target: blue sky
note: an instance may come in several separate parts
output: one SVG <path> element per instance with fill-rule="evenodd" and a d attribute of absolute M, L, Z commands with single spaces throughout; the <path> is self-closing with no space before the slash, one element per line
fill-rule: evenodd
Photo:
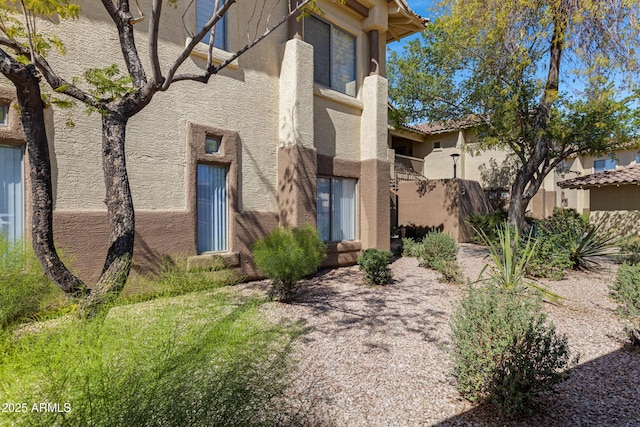
<path fill-rule="evenodd" d="M 406 0 L 411 9 L 415 12 L 423 17 L 431 19 L 435 19 L 436 17 L 430 9 L 439 2 L 436 0 Z M 394 51 L 401 52 L 405 44 L 408 40 L 412 40 L 420 36 L 416 34 L 409 37 L 407 37 L 398 42 L 393 42 L 387 45 L 388 50 L 392 50 Z"/>

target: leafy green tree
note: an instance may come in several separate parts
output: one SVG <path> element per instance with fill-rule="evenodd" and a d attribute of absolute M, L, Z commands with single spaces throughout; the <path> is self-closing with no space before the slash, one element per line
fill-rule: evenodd
<path fill-rule="evenodd" d="M 441 0 L 441 15 L 424 33 L 422 39 L 411 42 L 402 55 L 392 53 L 389 68 L 391 97 L 397 108 L 395 120 L 408 122 L 471 119 L 477 122 L 482 147 L 505 147 L 517 159 L 519 166 L 511 184 L 511 197 L 508 214 L 510 223 L 520 229 L 526 207 L 540 187 L 545 177 L 561 165 L 563 160 L 573 155 L 607 153 L 628 147 L 636 136 L 638 120 L 634 106 L 636 93 L 635 86 L 640 48 L 640 4 L 636 1 L 619 0 L 587 1 L 559 0 L 529 1 Z"/>
<path fill-rule="evenodd" d="M 205 83 L 229 64 L 258 43 L 292 17 L 318 9 L 314 0 L 294 1 L 280 21 L 267 27 L 262 34 L 260 28 L 254 28 L 255 37 L 220 64 L 214 63 L 212 53 L 216 25 L 234 4 L 248 2 L 235 0 L 215 0 L 208 22 L 192 34 L 191 40 L 164 69 L 159 56 L 159 33 L 163 3 L 176 8 L 178 0 L 153 0 L 143 17 L 148 17 L 148 43 L 150 74 L 145 69 L 145 64 L 139 53 L 133 26 L 141 22 L 141 18 L 134 18 L 129 0 L 100 0 L 116 28 L 126 71 L 121 72 L 115 65 L 104 68 L 91 68 L 91 64 L 86 64 L 85 79 L 92 89 L 86 90 L 76 84 L 76 79 L 67 79 L 46 60 L 46 54 L 53 46 L 63 52 L 64 48 L 59 38 L 41 33 L 37 24 L 42 17 L 78 18 L 80 7 L 71 0 L 0 0 L 0 72 L 15 85 L 28 147 L 33 201 L 33 227 L 32 238 L 35 251 L 47 275 L 68 294 L 85 295 L 84 305 L 91 310 L 117 297 L 126 283 L 132 264 L 135 228 L 134 207 L 127 174 L 125 144 L 128 121 L 147 106 L 158 92 L 166 91 L 174 82 L 193 81 Z M 52 202 L 51 170 L 47 137 L 45 131 L 43 110 L 45 106 L 40 86 L 42 78 L 54 91 L 86 105 L 89 111 L 99 111 L 102 124 L 102 155 L 109 228 L 109 247 L 102 274 L 90 292 L 82 281 L 71 273 L 59 259 L 54 247 L 52 227 Z M 200 74 L 181 73 L 180 69 L 193 50 L 209 32 L 209 44 L 207 66 Z M 193 2 L 185 2 L 184 8 L 195 7 Z M 262 13 L 269 14 L 274 12 L 263 8 Z M 71 58 L 80 61 L 84 58 Z"/>

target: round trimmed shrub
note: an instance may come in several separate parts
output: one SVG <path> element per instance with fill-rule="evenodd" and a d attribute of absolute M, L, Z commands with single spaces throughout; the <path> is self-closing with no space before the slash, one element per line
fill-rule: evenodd
<path fill-rule="evenodd" d="M 292 296 L 296 282 L 305 276 L 316 271 L 326 257 L 326 247 L 319 236 L 317 230 L 313 227 L 308 225 L 300 228 L 276 228 L 267 236 L 254 244 L 252 252 L 256 266 L 267 277 L 271 279 L 274 290 L 274 296 L 283 301 L 289 300 Z"/>
<path fill-rule="evenodd" d="M 366 275 L 365 281 L 371 285 L 381 285 L 388 284 L 393 276 L 393 272 L 388 268 L 393 256 L 391 252 L 374 248 L 369 249 L 365 250 L 362 256 L 358 258 L 357 262 L 361 271 L 365 271 Z"/>
<path fill-rule="evenodd" d="M 435 269 L 435 268 L 439 261 L 455 261 L 458 253 L 458 246 L 456 241 L 450 234 L 436 232 L 426 234 L 417 250 L 418 256 L 422 261 L 420 265 Z"/>

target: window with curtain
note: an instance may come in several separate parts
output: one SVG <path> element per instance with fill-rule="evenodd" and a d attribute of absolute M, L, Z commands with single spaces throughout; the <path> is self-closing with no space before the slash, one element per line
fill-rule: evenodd
<path fill-rule="evenodd" d="M 305 19 L 304 28 L 304 40 L 314 47 L 314 81 L 351 96 L 356 96 L 356 48 L 355 37 L 340 29 L 324 21 L 312 16 Z"/>
<path fill-rule="evenodd" d="M 612 158 L 596 160 L 594 162 L 594 172 L 599 173 L 597 172 L 602 172 L 608 170 L 615 170 L 616 168 L 616 160 Z"/>
<path fill-rule="evenodd" d="M 15 242 L 22 237 L 23 227 L 23 188 L 22 151 L 21 147 L 0 146 L 0 233 L 11 242 Z"/>
<path fill-rule="evenodd" d="M 215 0 L 196 0 L 196 31 L 199 31 L 209 20 L 213 15 Z M 214 46 L 215 47 L 226 51 L 226 13 L 218 22 L 215 27 Z M 208 44 L 209 42 L 210 33 L 207 33 L 201 42 Z M 219 7 L 221 7 L 225 0 L 221 0 Z"/>
<path fill-rule="evenodd" d="M 228 216 L 227 203 L 227 167 L 203 164 L 197 164 L 197 230 L 198 240 L 197 245 L 198 253 L 215 252 L 227 251 L 227 220 Z"/>
<path fill-rule="evenodd" d="M 356 220 L 356 180 L 344 178 L 330 178 L 318 178 L 317 183 L 317 227 L 320 235 L 323 241 L 332 241 L 355 240 L 357 235 Z"/>

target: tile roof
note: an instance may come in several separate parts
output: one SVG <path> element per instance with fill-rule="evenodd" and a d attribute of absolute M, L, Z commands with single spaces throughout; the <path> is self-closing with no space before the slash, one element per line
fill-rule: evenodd
<path fill-rule="evenodd" d="M 623 168 L 595 173 L 583 176 L 560 182 L 557 184 L 562 188 L 579 189 L 612 185 L 629 184 L 640 184 L 640 164 L 635 164 Z"/>

